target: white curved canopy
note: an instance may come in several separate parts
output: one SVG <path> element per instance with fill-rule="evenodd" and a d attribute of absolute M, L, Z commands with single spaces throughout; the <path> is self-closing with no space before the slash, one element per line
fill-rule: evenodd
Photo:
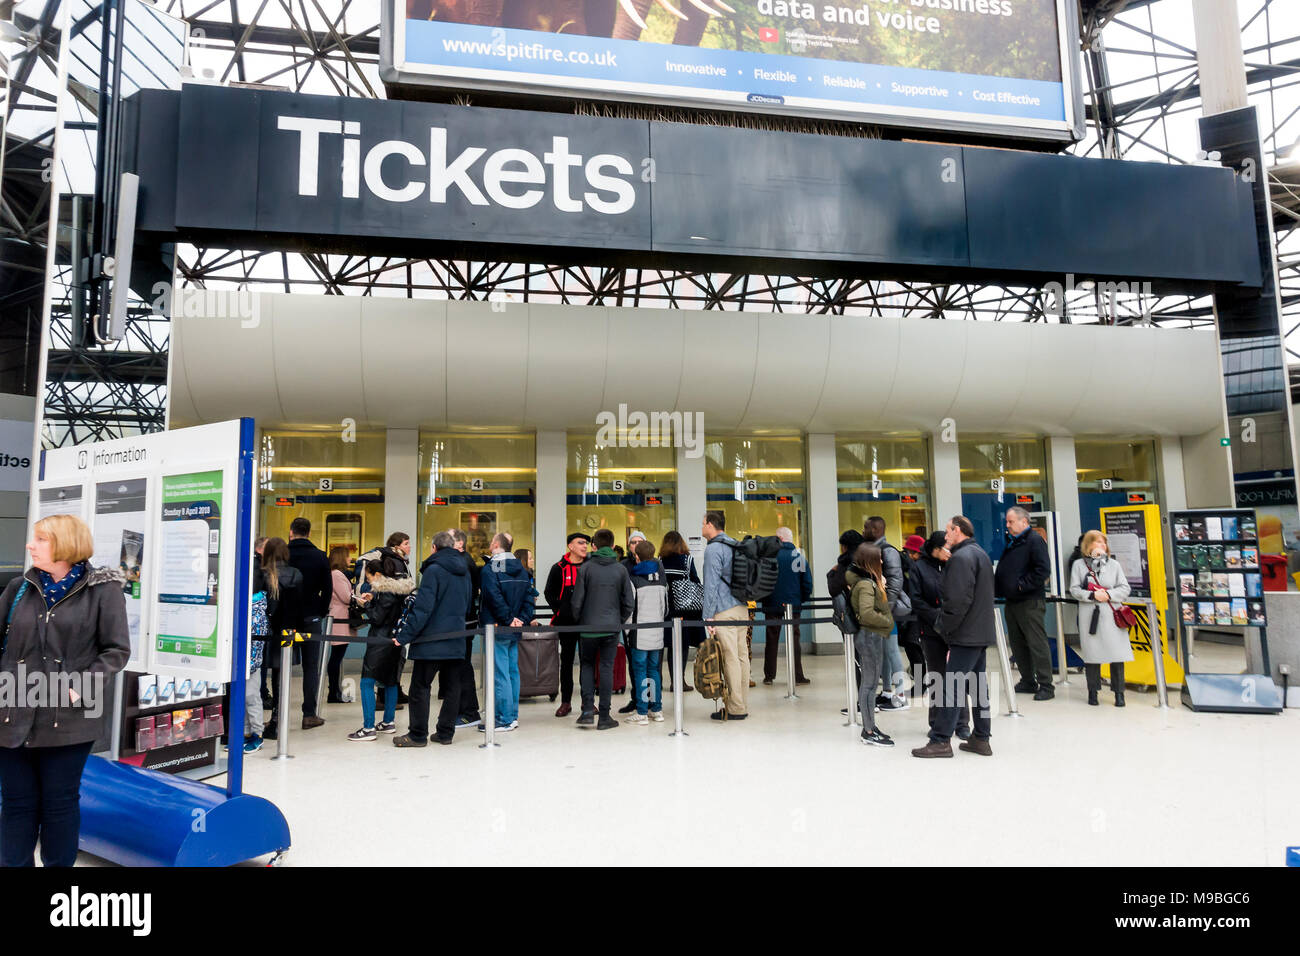
<path fill-rule="evenodd" d="M 253 315 L 239 316 L 238 295 L 194 291 L 178 297 L 171 338 L 171 422 L 182 425 L 249 415 L 265 427 L 334 423 L 350 417 L 363 427 L 594 429 L 596 413 L 626 403 L 630 410 L 702 412 L 708 431 L 828 431 L 937 430 L 947 417 L 964 433 L 1196 435 L 1221 425 L 1223 410 L 1216 336 L 1190 330 L 543 305 L 292 294 L 258 294 Z"/>

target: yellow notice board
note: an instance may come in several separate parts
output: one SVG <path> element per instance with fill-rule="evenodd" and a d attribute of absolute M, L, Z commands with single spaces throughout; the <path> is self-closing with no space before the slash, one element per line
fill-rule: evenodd
<path fill-rule="evenodd" d="M 1112 555 L 1119 561 L 1131 588 L 1130 604 L 1137 599 L 1149 599 L 1155 604 L 1158 620 L 1154 633 L 1159 640 L 1167 684 L 1182 684 L 1183 670 L 1169 655 L 1167 632 L 1168 594 L 1159 506 L 1152 504 L 1133 505 L 1100 508 L 1102 528 L 1108 539 Z M 1138 624 L 1130 630 L 1130 640 L 1135 660 L 1126 667 L 1125 678 L 1127 683 L 1152 685 L 1156 683 L 1152 656 L 1153 632 L 1144 607 L 1137 605 Z"/>

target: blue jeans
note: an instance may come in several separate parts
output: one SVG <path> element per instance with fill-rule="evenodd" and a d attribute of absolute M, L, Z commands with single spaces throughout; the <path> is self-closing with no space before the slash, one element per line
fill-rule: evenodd
<path fill-rule="evenodd" d="M 897 628 L 890 635 L 883 640 L 883 652 L 881 659 L 880 675 L 884 693 L 896 693 L 902 685 L 906 673 L 902 660 L 902 656 L 898 641 Z"/>
<path fill-rule="evenodd" d="M 494 688 L 495 702 L 494 706 L 495 722 L 497 726 L 505 726 L 517 720 L 520 694 L 520 677 L 518 663 L 518 636 L 514 634 L 508 635 L 497 634 L 494 644 L 494 663 L 495 673 Z"/>
<path fill-rule="evenodd" d="M 361 678 L 360 689 L 364 728 L 371 729 L 375 728 L 376 704 L 376 681 L 372 678 Z M 385 686 L 384 723 L 393 723 L 395 719 L 395 713 L 398 696 L 398 685 Z"/>
<path fill-rule="evenodd" d="M 628 652 L 633 681 L 632 691 L 638 714 L 645 715 L 650 711 L 657 712 L 662 711 L 662 683 L 660 669 L 661 650 L 641 650 L 633 648 Z"/>

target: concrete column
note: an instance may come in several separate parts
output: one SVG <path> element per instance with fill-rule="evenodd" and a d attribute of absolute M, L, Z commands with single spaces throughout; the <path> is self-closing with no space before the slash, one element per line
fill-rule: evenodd
<path fill-rule="evenodd" d="M 806 471 L 807 504 L 809 515 L 805 523 L 808 533 L 803 545 L 811 566 L 815 596 L 825 596 L 825 575 L 834 565 L 839 555 L 838 492 L 836 470 L 835 435 L 828 433 L 806 435 L 807 466 Z M 833 623 L 822 623 L 814 627 L 815 649 L 823 653 L 832 653 L 842 648 L 842 637 Z"/>
<path fill-rule="evenodd" d="M 688 454 L 688 450 L 679 446 L 676 450 L 677 486 L 677 530 L 686 540 L 697 566 L 697 573 L 702 574 L 703 552 L 705 543 L 700 530 L 705 513 L 708 509 L 705 471 L 706 459 L 703 453 L 693 458 Z M 702 440 L 699 446 L 702 450 L 704 446 Z"/>
<path fill-rule="evenodd" d="M 564 552 L 567 529 L 567 433 L 561 430 L 538 430 L 536 437 L 536 493 L 535 538 L 536 550 L 535 563 L 540 579 L 544 581 L 544 570 L 557 561 Z"/>
<path fill-rule="evenodd" d="M 1183 467 L 1187 504 L 1189 508 L 1212 508 L 1235 507 L 1235 496 L 1232 474 L 1230 449 L 1222 446 L 1220 442 L 1225 433 L 1223 428 L 1215 428 L 1203 434 L 1195 436 L 1184 436 L 1181 440 Z"/>
<path fill-rule="evenodd" d="M 1160 502 L 1166 515 L 1172 511 L 1184 510 L 1188 508 L 1183 456 L 1181 440 L 1176 437 L 1157 438 L 1157 477 L 1160 493 Z"/>
<path fill-rule="evenodd" d="M 958 444 L 954 433 L 952 441 L 944 441 L 942 431 L 931 434 L 930 448 L 931 456 L 931 490 L 933 498 L 932 521 L 934 530 L 942 530 L 951 516 L 962 513 L 960 466 Z"/>
<path fill-rule="evenodd" d="M 1236 3 L 1223 0 L 1193 0 L 1192 7 L 1203 114 L 1208 116 L 1248 106 L 1247 87 L 1241 36 Z"/>
<path fill-rule="evenodd" d="M 396 530 L 408 533 L 416 547 L 412 552 L 412 559 L 417 566 L 423 556 L 418 554 L 418 493 L 420 477 L 420 467 L 417 429 L 390 428 L 386 430 L 384 517 L 383 539 Z"/>
<path fill-rule="evenodd" d="M 1067 584 L 1066 578 L 1068 573 L 1065 563 L 1082 531 L 1078 494 L 1076 449 L 1073 436 L 1047 436 L 1046 444 L 1050 507 L 1057 513 L 1058 529 L 1058 549 L 1057 562 L 1061 572 L 1063 586 Z"/>

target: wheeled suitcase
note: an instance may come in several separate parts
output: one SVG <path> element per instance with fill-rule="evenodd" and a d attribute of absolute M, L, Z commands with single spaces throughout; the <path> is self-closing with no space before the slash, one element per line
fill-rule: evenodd
<path fill-rule="evenodd" d="M 558 697 L 560 678 L 560 655 L 558 634 L 554 632 L 521 633 L 518 649 L 518 662 L 520 677 L 520 697 L 547 696 L 553 701 Z"/>
<path fill-rule="evenodd" d="M 619 694 L 626 692 L 628 679 L 628 664 L 625 646 L 621 642 L 616 645 L 616 656 L 613 670 L 612 693 Z M 598 654 L 596 674 L 599 675 L 599 656 Z"/>

